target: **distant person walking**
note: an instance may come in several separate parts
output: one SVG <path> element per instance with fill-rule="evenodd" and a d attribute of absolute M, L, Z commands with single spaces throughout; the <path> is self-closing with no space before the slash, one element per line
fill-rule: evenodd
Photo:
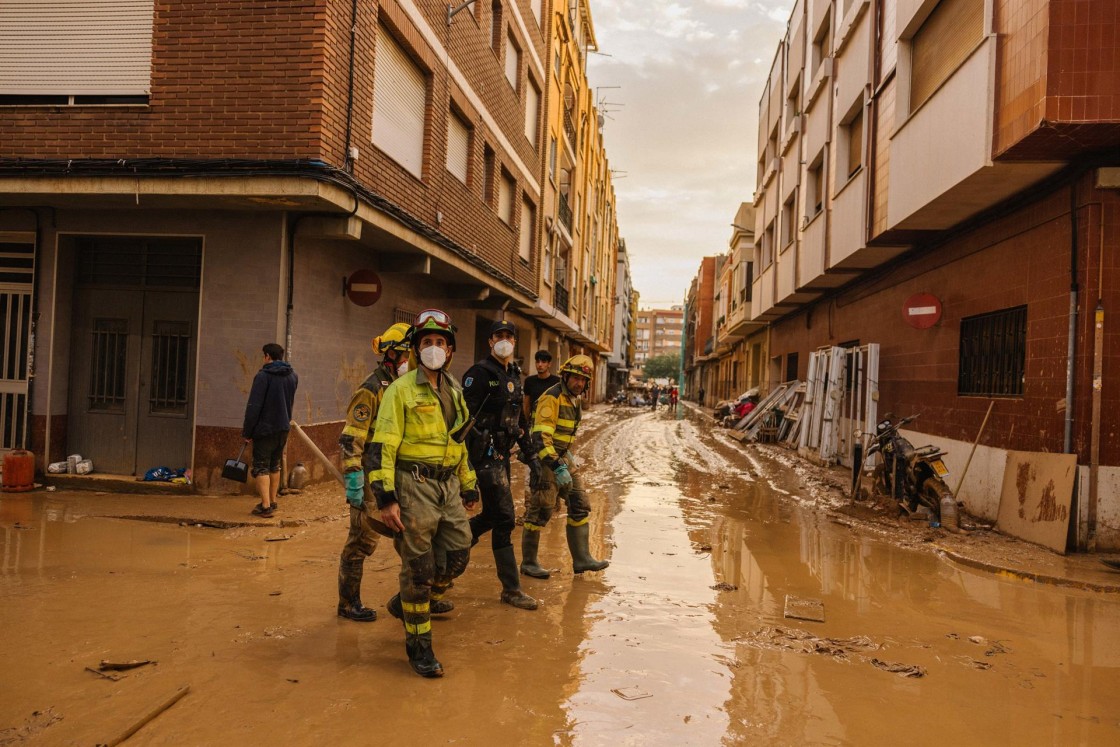
<path fill-rule="evenodd" d="M 655 385 L 651 391 L 651 409 L 656 410 L 658 405 L 658 401 L 660 396 L 660 391 L 659 387 Z"/>
<path fill-rule="evenodd" d="M 270 342 L 262 347 L 263 358 L 262 367 L 254 377 L 246 407 L 242 434 L 246 443 L 252 440 L 252 474 L 261 500 L 251 513 L 267 518 L 273 516 L 280 483 L 281 458 L 287 441 L 298 377 L 289 363 L 283 360 L 285 352 L 283 346 Z"/>
<path fill-rule="evenodd" d="M 705 401 L 705 390 L 702 386 L 698 391 L 698 404 L 703 406 Z"/>

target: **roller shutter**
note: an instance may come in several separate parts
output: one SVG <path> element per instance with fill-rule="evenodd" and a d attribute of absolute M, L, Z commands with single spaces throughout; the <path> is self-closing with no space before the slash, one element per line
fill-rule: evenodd
<path fill-rule="evenodd" d="M 0 5 L 0 95 L 46 95 L 135 96 L 150 94 L 154 0 L 1 0 Z"/>
<path fill-rule="evenodd" d="M 955 71 L 981 42 L 984 35 L 984 0 L 942 0 L 915 34 L 911 42 L 911 77 L 910 110 L 914 110 L 929 98 Z"/>
<path fill-rule="evenodd" d="M 372 131 L 372 142 L 416 177 L 420 179 L 422 172 L 427 90 L 427 80 L 424 74 L 383 26 L 379 26 L 375 52 L 374 87 L 374 105 Z"/>
<path fill-rule="evenodd" d="M 469 129 L 456 113 L 450 112 L 448 120 L 448 127 L 447 158 L 446 165 L 448 170 L 462 182 L 466 185 L 468 178 L 470 133 Z"/>

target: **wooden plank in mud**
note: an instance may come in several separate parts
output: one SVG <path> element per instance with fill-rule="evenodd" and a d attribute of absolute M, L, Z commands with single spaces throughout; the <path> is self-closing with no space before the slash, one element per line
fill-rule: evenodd
<path fill-rule="evenodd" d="M 1065 555 L 1071 512 L 1071 506 L 1077 465 L 1076 454 L 1065 454 L 1008 451 L 998 517 L 998 525 L 1001 532 L 1047 547 Z"/>

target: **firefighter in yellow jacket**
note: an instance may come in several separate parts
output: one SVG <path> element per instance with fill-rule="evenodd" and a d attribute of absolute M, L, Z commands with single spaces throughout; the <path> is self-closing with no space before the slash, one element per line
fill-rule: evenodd
<path fill-rule="evenodd" d="M 566 456 L 574 439 L 581 417 L 581 396 L 589 385 L 593 374 L 593 363 L 587 355 L 575 355 L 568 359 L 560 369 L 561 382 L 546 390 L 537 401 L 531 432 L 532 447 L 544 467 L 532 488 L 523 528 L 521 573 L 536 578 L 549 578 L 549 572 L 539 565 L 537 558 L 541 531 L 550 519 L 557 493 L 567 504 L 566 535 L 575 573 L 603 570 L 610 562 L 595 559 L 589 551 L 589 524 L 590 504 L 577 476 L 572 473 Z"/>
<path fill-rule="evenodd" d="M 372 349 L 382 357 L 380 363 L 353 394 L 347 411 L 346 422 L 339 440 L 342 457 L 347 501 L 350 505 L 350 522 L 348 535 L 340 556 L 338 579 L 339 595 L 337 615 L 362 623 L 376 620 L 376 611 L 362 605 L 360 593 L 365 559 L 375 552 L 378 536 L 370 522 L 375 506 L 371 495 L 367 496 L 362 465 L 363 454 L 371 446 L 373 432 L 380 404 L 385 388 L 407 369 L 409 324 L 397 323 L 372 340 Z"/>
<path fill-rule="evenodd" d="M 399 582 L 400 592 L 386 604 L 391 614 L 403 620 L 407 656 L 414 671 L 425 677 L 442 677 L 444 669 L 433 653 L 430 617 L 432 596 L 442 594 L 467 567 L 472 534 L 465 509 L 479 501 L 475 474 L 469 464 L 463 441 L 469 428 L 469 415 L 461 389 L 446 370 L 455 346 L 455 332 L 447 313 L 432 309 L 420 312 L 410 333 L 411 345 L 420 363 L 416 371 L 394 380 L 384 392 L 371 447 L 363 460 L 384 524 L 397 533 L 394 544 L 402 560 Z"/>

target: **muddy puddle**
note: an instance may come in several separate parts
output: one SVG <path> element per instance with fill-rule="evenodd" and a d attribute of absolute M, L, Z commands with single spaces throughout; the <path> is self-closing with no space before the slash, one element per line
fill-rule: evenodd
<path fill-rule="evenodd" d="M 401 628 L 383 609 L 397 582 L 395 556 L 385 542 L 367 563 L 362 598 L 380 614 L 371 625 L 335 617 L 337 558 L 347 528 L 342 518 L 303 526 L 222 529 L 71 516 L 64 502 L 0 496 L 0 744 L 90 744 L 107 741 L 184 684 L 191 691 L 131 739 L 130 744 L 470 744 L 587 745 L 1116 743 L 1120 738 L 1120 601 L 1101 595 L 1009 581 L 954 566 L 933 553 L 905 549 L 821 511 L 829 497 L 805 487 L 785 465 L 731 442 L 702 421 L 634 410 L 601 408 L 589 414 L 580 453 L 593 495 L 593 551 L 612 560 L 606 572 L 572 577 L 561 516 L 546 528 L 540 559 L 556 571 L 550 580 L 523 579 L 524 589 L 542 602 L 536 613 L 502 606 L 487 539 L 473 551 L 471 567 L 450 594 L 458 609 L 434 622 L 434 647 L 448 674 L 438 682 L 417 678 L 406 665 Z M 90 672 L 100 661 L 155 660 L 111 680 Z"/>

